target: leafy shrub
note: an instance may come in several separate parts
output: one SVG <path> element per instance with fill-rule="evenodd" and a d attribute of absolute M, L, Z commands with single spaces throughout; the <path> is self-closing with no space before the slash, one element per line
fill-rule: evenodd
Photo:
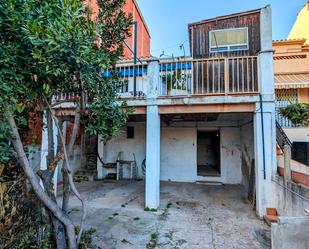
<path fill-rule="evenodd" d="M 292 103 L 287 106 L 287 107 L 280 109 L 280 113 L 285 117 L 289 118 L 292 122 L 293 124 L 298 125 L 305 126 L 309 126 L 309 104 L 301 103 Z"/>

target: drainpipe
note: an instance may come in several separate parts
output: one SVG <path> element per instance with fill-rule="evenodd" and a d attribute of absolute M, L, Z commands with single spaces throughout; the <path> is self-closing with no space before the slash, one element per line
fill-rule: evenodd
<path fill-rule="evenodd" d="M 266 180 L 266 171 L 265 154 L 265 145 L 264 128 L 264 123 L 263 106 L 262 96 L 263 95 L 259 94 L 260 102 L 261 119 L 262 133 L 262 144 L 263 160 L 263 168 L 264 180 Z"/>
<path fill-rule="evenodd" d="M 138 28 L 138 24 L 136 20 L 134 23 L 134 74 L 133 76 L 134 86 L 133 93 L 135 98 L 136 94 L 136 88 L 137 78 L 136 74 L 137 74 L 136 70 L 137 58 L 137 42 L 138 36 L 137 38 Z"/>

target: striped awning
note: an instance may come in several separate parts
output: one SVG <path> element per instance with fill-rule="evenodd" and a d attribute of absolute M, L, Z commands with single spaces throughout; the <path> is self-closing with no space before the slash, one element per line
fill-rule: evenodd
<path fill-rule="evenodd" d="M 309 88 L 309 73 L 299 73 L 297 74 L 276 74 L 275 77 L 275 85 L 276 89 L 290 89 L 305 88 Z"/>

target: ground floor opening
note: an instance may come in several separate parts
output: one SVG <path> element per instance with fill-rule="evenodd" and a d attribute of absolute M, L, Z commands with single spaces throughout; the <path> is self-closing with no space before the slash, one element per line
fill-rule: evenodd
<path fill-rule="evenodd" d="M 215 176 L 220 177 L 221 172 L 220 167 L 220 130 L 216 130 L 212 131 L 203 131 L 205 132 L 199 131 L 197 133 L 197 176 Z"/>

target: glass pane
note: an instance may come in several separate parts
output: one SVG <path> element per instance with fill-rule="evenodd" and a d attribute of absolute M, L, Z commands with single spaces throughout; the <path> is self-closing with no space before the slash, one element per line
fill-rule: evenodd
<path fill-rule="evenodd" d="M 211 47 L 224 46 L 230 46 L 242 44 L 247 44 L 247 29 L 230 29 L 232 30 L 212 31 L 211 34 Z"/>
<path fill-rule="evenodd" d="M 228 36 L 228 43 L 229 45 L 240 44 L 246 44 L 247 42 L 247 34 L 246 29 L 239 29 L 237 30 L 231 30 L 227 32 Z"/>

